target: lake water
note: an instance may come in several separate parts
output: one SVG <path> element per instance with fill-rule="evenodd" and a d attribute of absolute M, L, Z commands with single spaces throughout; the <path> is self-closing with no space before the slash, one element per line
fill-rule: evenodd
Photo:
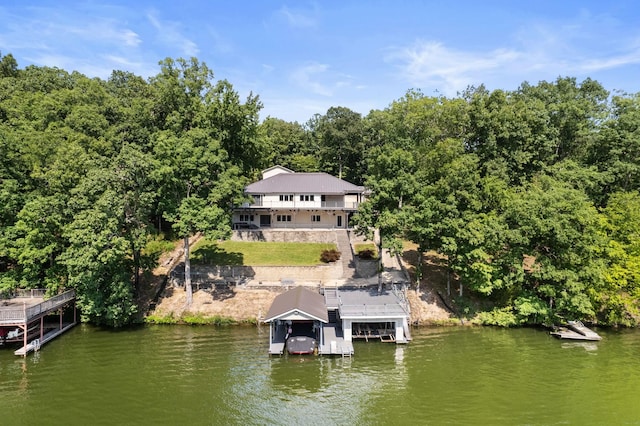
<path fill-rule="evenodd" d="M 451 327 L 413 329 L 414 340 L 406 346 L 377 342 L 355 342 L 355 356 L 350 359 L 309 356 L 268 357 L 268 327 L 227 327 L 150 326 L 120 331 L 104 330 L 82 324 L 43 347 L 41 351 L 22 359 L 6 349 L 0 350 L 0 425 L 260 425 L 277 424 L 300 425 L 429 425 L 470 425 L 563 424 L 581 425 L 640 424 L 640 330 L 598 330 L 604 339 L 595 343 L 574 343 L 556 340 L 542 330 Z"/>

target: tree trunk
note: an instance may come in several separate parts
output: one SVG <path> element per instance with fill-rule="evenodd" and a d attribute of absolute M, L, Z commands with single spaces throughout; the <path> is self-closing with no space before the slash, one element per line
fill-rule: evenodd
<path fill-rule="evenodd" d="M 378 232 L 378 253 L 379 257 L 378 274 L 378 293 L 380 294 L 382 291 L 382 275 L 384 268 L 382 257 L 382 234 L 380 230 Z"/>
<path fill-rule="evenodd" d="M 184 240 L 184 250 L 185 262 L 184 277 L 186 296 L 186 304 L 187 308 L 190 308 L 192 304 L 193 298 L 191 281 L 190 260 L 190 247 L 189 236 L 186 236 Z"/>

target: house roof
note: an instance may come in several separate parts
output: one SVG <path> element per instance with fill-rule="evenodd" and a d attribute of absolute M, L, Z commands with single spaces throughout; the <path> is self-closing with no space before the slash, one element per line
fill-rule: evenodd
<path fill-rule="evenodd" d="M 317 172 L 319 173 L 281 173 L 253 183 L 247 186 L 245 191 L 250 194 L 257 194 L 290 193 L 298 194 L 302 193 L 315 194 L 332 194 L 336 195 L 350 193 L 361 193 L 365 190 L 363 186 L 355 185 L 326 173 Z"/>
<path fill-rule="evenodd" d="M 302 314 L 323 322 L 328 324 L 328 312 L 325 303 L 324 297 L 318 293 L 305 288 L 301 286 L 299 286 L 277 296 L 274 300 L 266 316 L 264 322 L 270 322 L 277 319 L 286 319 L 289 314 L 297 315 Z"/>
<path fill-rule="evenodd" d="M 294 171 L 285 167 L 279 165 L 275 165 L 262 171 L 261 173 L 263 179 L 267 178 L 280 173 L 295 173 Z"/>

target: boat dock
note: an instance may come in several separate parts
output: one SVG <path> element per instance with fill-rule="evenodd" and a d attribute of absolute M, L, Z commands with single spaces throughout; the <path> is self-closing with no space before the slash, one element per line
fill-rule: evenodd
<path fill-rule="evenodd" d="M 37 351 L 43 345 L 77 324 L 77 314 L 75 304 L 75 290 L 70 290 L 47 299 L 44 298 L 45 290 L 27 290 L 19 293 L 14 297 L 0 301 L 0 328 L 2 332 L 0 342 L 4 345 L 8 343 L 20 343 L 24 345 L 15 351 L 15 355 L 24 356 L 33 351 Z M 65 318 L 65 311 L 69 308 L 73 308 L 73 318 Z M 57 314 L 56 320 L 52 321 L 52 317 Z"/>
<path fill-rule="evenodd" d="M 553 336 L 562 339 L 577 340 L 581 340 L 598 341 L 602 339 L 597 333 L 587 327 L 580 321 L 568 321 L 565 327 L 559 327 L 550 333 Z"/>
<path fill-rule="evenodd" d="M 351 357 L 354 353 L 353 345 L 351 341 L 345 341 L 342 330 L 336 323 L 331 323 L 326 325 L 322 328 L 323 334 L 323 343 L 325 343 L 318 348 L 318 353 L 322 355 L 340 355 L 343 357 Z"/>
<path fill-rule="evenodd" d="M 406 343 L 411 339 L 408 325 L 409 309 L 403 290 L 393 285 L 389 288 L 367 287 L 350 288 L 324 287 L 321 293 L 313 289 L 298 286 L 281 294 L 276 297 L 263 321 L 270 324 L 269 337 L 269 354 L 282 355 L 287 347 L 286 342 L 289 336 L 306 336 L 317 341 L 317 355 L 339 355 L 350 358 L 354 353 L 353 340 L 360 339 L 396 343 Z"/>

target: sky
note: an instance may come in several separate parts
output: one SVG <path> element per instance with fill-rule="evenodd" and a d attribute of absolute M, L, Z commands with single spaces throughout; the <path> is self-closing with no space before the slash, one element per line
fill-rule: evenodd
<path fill-rule="evenodd" d="M 31 65 L 56 67 L 108 80 L 113 70 L 126 70 L 146 78 L 159 74 L 159 60 L 195 57 L 213 70 L 216 79 L 227 79 L 242 97 L 257 93 L 263 105 L 260 115 L 305 123 L 316 114 L 325 114 L 331 106 L 343 106 L 365 115 L 375 109 L 384 109 L 411 89 L 420 89 L 425 95 L 453 97 L 469 87 L 484 84 L 487 89 L 513 90 L 526 81 L 532 84 L 567 76 L 582 80 L 592 77 L 611 92 L 640 93 L 640 4 L 635 0 L 441 1 L 399 0 L 282 1 L 266 0 L 205 1 L 99 0 L 81 1 L 51 0 L 0 0 L 0 54 L 12 54 L 21 68 Z"/>

